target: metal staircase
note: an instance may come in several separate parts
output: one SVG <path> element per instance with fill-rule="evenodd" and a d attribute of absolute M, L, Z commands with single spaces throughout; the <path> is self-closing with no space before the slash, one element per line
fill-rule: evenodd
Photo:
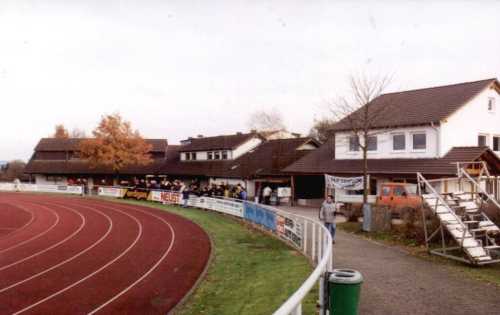
<path fill-rule="evenodd" d="M 429 207 L 434 215 L 439 219 L 440 226 L 428 236 L 425 214 L 423 213 L 425 240 L 430 253 L 476 265 L 482 265 L 500 262 L 500 243 L 497 238 L 500 234 L 500 228 L 492 222 L 482 210 L 487 203 L 494 205 L 500 210 L 500 204 L 482 188 L 479 182 L 484 171 L 479 172 L 478 182 L 468 174 L 466 170 L 457 165 L 458 177 L 451 179 L 440 179 L 440 181 L 453 180 L 458 182 L 460 189 L 454 192 L 440 194 L 431 184 L 432 180 L 425 179 L 421 173 L 417 173 L 419 193 L 422 197 L 423 204 Z M 429 241 L 441 233 L 441 248 L 429 249 Z M 445 237 L 445 230 L 455 242 L 454 246 L 448 246 Z M 471 187 L 469 192 L 462 191 L 465 186 Z"/>

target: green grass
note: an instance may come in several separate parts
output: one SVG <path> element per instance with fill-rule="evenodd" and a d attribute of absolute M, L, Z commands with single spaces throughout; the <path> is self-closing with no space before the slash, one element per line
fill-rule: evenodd
<path fill-rule="evenodd" d="M 500 264 L 495 264 L 476 267 L 449 259 L 429 254 L 425 246 L 416 244 L 415 240 L 405 238 L 402 234 L 393 231 L 383 232 L 363 232 L 361 228 L 361 223 L 357 222 L 345 222 L 337 225 L 340 229 L 350 233 L 356 234 L 366 238 L 378 241 L 390 245 L 403 247 L 410 254 L 420 258 L 440 264 L 461 275 L 474 279 L 494 284 L 500 286 Z"/>
<path fill-rule="evenodd" d="M 213 259 L 206 276 L 194 293 L 180 311 L 179 314 L 199 314 L 222 315 L 246 314 L 251 315 L 270 314 L 278 308 L 287 298 L 295 292 L 313 270 L 306 258 L 277 239 L 245 225 L 240 221 L 227 216 L 212 212 L 195 209 L 186 209 L 175 206 L 167 206 L 144 202 L 140 204 L 158 208 L 184 217 L 200 225 L 210 236 L 215 246 Z M 316 314 L 315 306 L 317 298 L 317 290 L 313 289 L 304 302 L 303 307 L 304 314 Z M 125 202 L 138 203 L 133 201 Z"/>

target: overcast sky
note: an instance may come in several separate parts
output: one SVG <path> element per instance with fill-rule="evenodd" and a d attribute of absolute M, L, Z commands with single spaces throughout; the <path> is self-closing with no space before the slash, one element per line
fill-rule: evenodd
<path fill-rule="evenodd" d="M 119 112 L 147 137 L 168 139 L 171 144 L 196 134 L 215 135 L 247 130 L 247 118 L 252 111 L 274 108 L 281 111 L 290 130 L 306 134 L 316 117 L 322 117 L 327 100 L 347 93 L 347 76 L 358 73 L 394 75 L 390 90 L 410 89 L 500 76 L 500 1 L 365 1 L 188 1 L 19 1 L 0 0 L 0 160 L 28 159 L 38 139 L 52 134 L 55 124 L 62 123 L 69 128 L 92 130 L 103 114 Z"/>

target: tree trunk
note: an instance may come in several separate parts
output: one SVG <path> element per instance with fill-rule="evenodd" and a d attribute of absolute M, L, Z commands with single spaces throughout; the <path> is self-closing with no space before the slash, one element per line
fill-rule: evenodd
<path fill-rule="evenodd" d="M 368 184 L 367 180 L 368 176 L 368 170 L 367 151 L 367 146 L 366 141 L 363 150 L 363 204 L 367 204 L 368 198 Z M 367 142 L 367 137 L 365 137 L 365 142 L 366 140 Z"/>

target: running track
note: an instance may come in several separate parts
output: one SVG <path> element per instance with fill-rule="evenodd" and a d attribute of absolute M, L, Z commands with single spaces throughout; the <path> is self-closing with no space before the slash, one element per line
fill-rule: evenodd
<path fill-rule="evenodd" d="M 203 271 L 210 255 L 210 241 L 205 232 L 192 222 L 172 214 L 152 208 L 77 197 L 12 193 L 0 193 L 0 314 L 165 314 L 175 306 L 193 286 Z"/>

